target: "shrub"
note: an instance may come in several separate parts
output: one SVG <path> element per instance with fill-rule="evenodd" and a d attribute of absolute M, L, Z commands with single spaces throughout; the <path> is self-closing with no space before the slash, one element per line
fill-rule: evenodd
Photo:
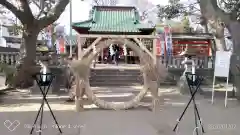
<path fill-rule="evenodd" d="M 17 71 L 15 68 L 15 67 L 10 66 L 6 64 L 0 64 L 0 71 L 2 74 L 3 72 L 6 78 L 5 83 L 5 85 L 9 87 L 13 87 L 14 85 L 14 81 L 15 75 Z"/>

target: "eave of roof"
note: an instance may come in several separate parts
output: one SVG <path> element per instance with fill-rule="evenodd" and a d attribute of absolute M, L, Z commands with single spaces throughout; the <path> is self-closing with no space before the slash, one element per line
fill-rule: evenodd
<path fill-rule="evenodd" d="M 73 30 L 74 28 L 77 32 L 77 29 L 85 28 L 86 29 L 87 28 L 89 32 L 113 32 L 111 33 L 120 32 L 132 33 L 136 32 L 138 33 L 144 30 L 150 30 L 154 31 L 155 27 L 149 26 L 145 24 L 141 24 L 139 21 L 139 15 L 135 7 L 127 7 L 111 6 L 113 7 L 105 6 L 96 6 L 94 7 L 93 8 L 93 13 L 92 17 L 88 20 L 81 22 L 77 22 L 72 24 Z M 115 9 L 109 11 L 108 9 Z M 125 10 L 120 10 L 122 9 L 127 9 Z"/>

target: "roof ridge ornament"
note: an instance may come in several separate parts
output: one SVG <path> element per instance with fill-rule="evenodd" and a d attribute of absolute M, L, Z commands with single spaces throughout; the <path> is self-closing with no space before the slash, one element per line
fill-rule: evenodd
<path fill-rule="evenodd" d="M 92 17 L 92 23 L 96 23 L 96 10 L 98 9 L 94 8 L 93 10 Z"/>
<path fill-rule="evenodd" d="M 134 24 L 137 24 L 138 22 L 138 17 L 137 16 L 138 12 L 135 7 L 134 9 L 133 7 L 132 12 L 132 17 Z"/>

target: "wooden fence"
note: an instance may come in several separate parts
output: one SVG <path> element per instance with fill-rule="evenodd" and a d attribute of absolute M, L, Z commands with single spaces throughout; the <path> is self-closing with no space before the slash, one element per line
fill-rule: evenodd
<path fill-rule="evenodd" d="M 175 56 L 173 57 L 167 57 L 169 58 L 159 57 L 157 58 L 158 62 L 162 63 L 163 64 L 167 67 L 171 69 L 183 69 L 184 67 L 185 66 L 180 63 L 184 60 L 184 57 Z M 199 56 L 197 57 L 193 57 L 194 62 L 195 60 L 196 68 L 207 69 L 212 69 L 214 66 L 214 61 L 213 57 L 203 56 Z M 0 52 L 0 63 L 2 63 L 10 65 L 15 65 L 18 59 L 19 53 L 17 52 Z M 61 55 L 56 55 L 55 57 L 58 62 L 61 63 L 64 61 L 64 57 L 59 56 Z M 36 57 L 37 61 L 41 56 L 40 54 L 37 54 L 37 59 Z M 49 63 L 55 63 L 53 61 Z M 53 57 L 55 56 L 50 56 Z"/>
<path fill-rule="evenodd" d="M 0 52 L 0 63 L 2 64 L 15 65 L 18 59 L 18 52 Z"/>
<path fill-rule="evenodd" d="M 167 67 L 171 69 L 183 69 L 185 65 L 181 64 L 184 59 L 184 57 L 175 56 L 173 57 L 167 57 L 169 58 L 159 57 L 157 58 L 158 62 L 163 64 Z M 195 62 L 195 64 L 197 69 L 201 68 L 202 69 L 212 69 L 214 66 L 214 61 L 213 57 L 205 56 L 197 56 L 192 58 Z"/>
<path fill-rule="evenodd" d="M 19 58 L 19 53 L 17 52 L 0 52 L 0 63 L 2 64 L 6 64 L 11 66 L 15 66 Z M 52 65 L 58 65 L 60 64 L 61 66 L 61 63 L 64 63 L 64 59 L 66 56 L 54 54 L 51 54 L 52 59 L 48 62 Z M 36 59 L 37 61 L 41 59 L 42 55 L 43 54 L 37 53 Z M 57 63 L 59 64 L 56 64 Z"/>

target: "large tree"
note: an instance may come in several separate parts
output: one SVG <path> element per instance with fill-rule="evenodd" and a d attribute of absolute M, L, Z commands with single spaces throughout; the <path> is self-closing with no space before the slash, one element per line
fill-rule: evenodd
<path fill-rule="evenodd" d="M 240 62 L 240 37 L 239 39 L 240 31 L 240 22 L 239 18 L 240 12 L 239 13 L 240 7 L 240 1 L 238 0 L 222 0 L 218 2 L 217 0 L 200 0 L 200 6 L 203 12 L 202 12 L 205 18 L 207 18 L 209 20 L 216 18 L 220 19 L 229 31 L 230 32 L 233 43 L 233 53 L 232 53 L 230 69 L 231 72 L 234 77 L 235 83 L 236 89 L 237 87 L 237 91 L 238 99 L 240 96 L 240 83 L 238 82 L 240 79 L 240 70 L 239 66 Z"/>
<path fill-rule="evenodd" d="M 233 44 L 233 53 L 232 53 L 230 69 L 231 73 L 234 77 L 235 85 L 237 89 L 237 96 L 240 100 L 240 83 L 237 82 L 240 80 L 240 37 L 239 39 L 240 31 L 240 1 L 238 0 L 199 0 L 195 1 L 200 5 L 200 9 L 202 21 L 209 24 L 215 29 L 215 37 L 220 38 L 224 37 L 224 33 L 223 32 L 224 28 L 227 28 L 231 36 L 231 37 Z M 163 11 L 167 9 L 171 12 L 169 14 L 168 12 L 165 16 L 170 18 L 175 15 L 181 15 L 181 12 L 185 14 L 187 10 L 189 14 L 190 13 L 186 8 L 186 7 L 182 5 L 171 4 L 167 6 L 161 6 L 160 11 Z M 218 46 L 219 51 L 220 50 L 225 50 L 225 46 Z M 175 1 L 179 2 L 179 0 L 172 0 Z"/>
<path fill-rule="evenodd" d="M 10 11 L 19 19 L 23 26 L 23 31 L 22 36 L 23 40 L 22 45 L 20 51 L 20 55 L 21 53 L 23 57 L 21 66 L 16 78 L 17 83 L 15 84 L 22 84 L 22 86 L 26 86 L 26 87 L 32 84 L 32 80 L 28 78 L 32 75 L 35 63 L 36 53 L 36 45 L 37 37 L 40 31 L 44 28 L 53 23 L 58 19 L 65 9 L 69 2 L 69 0 L 11 0 L 13 1 L 7 0 L 0 0 L 0 4 Z M 33 5 L 33 7 L 39 11 L 37 14 L 33 12 L 31 5 Z"/>
<path fill-rule="evenodd" d="M 169 4 L 165 6 L 163 6 L 159 5 L 159 17 L 162 18 L 166 18 L 170 19 L 185 15 L 191 16 L 191 17 L 195 16 L 193 17 L 198 20 L 195 22 L 201 24 L 204 28 L 206 33 L 207 33 L 211 32 L 216 38 L 217 45 L 216 48 L 218 50 L 227 50 L 224 34 L 224 25 L 222 25 L 222 21 L 218 18 L 217 17 L 213 18 L 210 19 L 212 20 L 207 19 L 206 17 L 202 15 L 202 11 L 203 12 L 199 6 L 200 5 L 200 1 L 198 0 L 193 0 L 186 4 L 181 3 L 180 0 L 169 0 Z M 225 8 L 228 8 L 228 10 L 230 6 L 229 6 Z"/>

